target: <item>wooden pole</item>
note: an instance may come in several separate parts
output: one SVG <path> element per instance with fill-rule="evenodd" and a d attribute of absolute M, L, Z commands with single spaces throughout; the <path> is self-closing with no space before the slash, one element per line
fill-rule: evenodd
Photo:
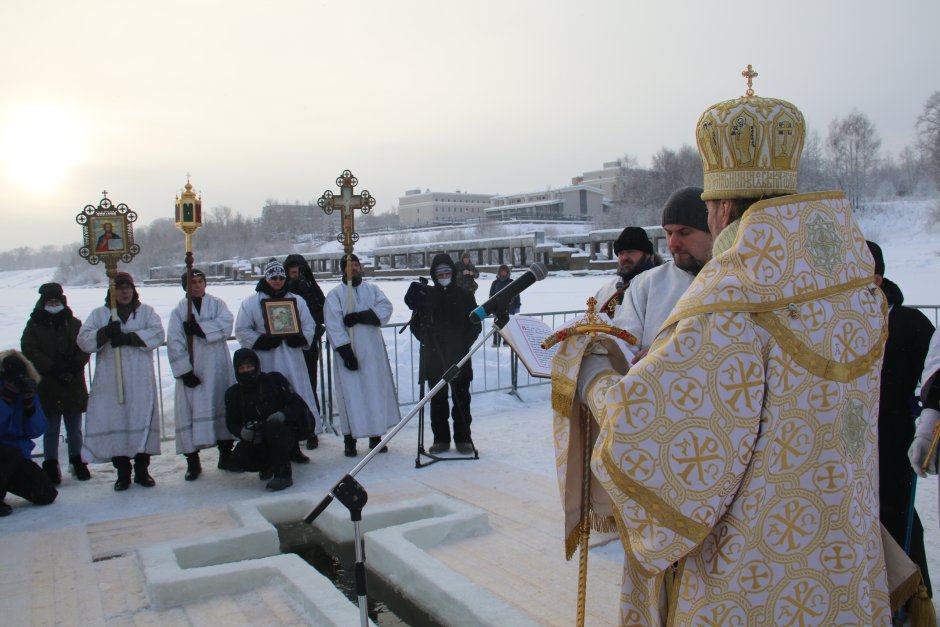
<path fill-rule="evenodd" d="M 580 547 L 578 581 L 577 614 L 576 627 L 583 627 L 585 623 L 587 578 L 590 529 L 590 499 L 591 471 L 590 466 L 592 449 L 591 426 L 591 416 L 582 405 L 580 412 L 582 435 L 584 442 L 582 477 L 582 494 L 580 526 Z"/>
<path fill-rule="evenodd" d="M 192 247 L 192 233 L 186 230 L 185 235 L 186 240 L 185 273 L 185 285 L 187 300 L 187 320 L 190 324 L 194 321 L 191 288 L 193 260 Z M 194 362 L 193 336 L 187 333 L 187 346 L 189 357 L 189 361 L 192 367 Z"/>
<path fill-rule="evenodd" d="M 115 279 L 117 272 L 117 260 L 109 257 L 106 261 L 106 271 L 109 282 L 109 304 L 111 313 L 110 320 L 120 322 L 120 319 L 117 312 L 116 290 Z M 119 404 L 124 404 L 123 376 L 122 375 L 122 352 L 121 347 L 113 347 L 115 358 L 115 365 L 117 392 L 117 397 Z"/>

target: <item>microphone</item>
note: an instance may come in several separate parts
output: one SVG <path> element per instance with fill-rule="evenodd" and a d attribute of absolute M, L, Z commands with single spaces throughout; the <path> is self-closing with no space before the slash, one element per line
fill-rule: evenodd
<path fill-rule="evenodd" d="M 545 265 L 541 263 L 533 263 L 523 275 L 501 290 L 484 303 L 472 311 L 469 316 L 471 320 L 475 318 L 481 322 L 489 315 L 508 309 L 510 302 L 516 296 L 535 282 L 544 279 L 548 273 Z"/>

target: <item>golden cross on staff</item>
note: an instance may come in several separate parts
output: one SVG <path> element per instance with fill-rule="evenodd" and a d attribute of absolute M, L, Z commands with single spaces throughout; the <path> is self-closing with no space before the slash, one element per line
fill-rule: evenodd
<path fill-rule="evenodd" d="M 335 196 L 331 191 L 326 190 L 317 201 L 317 205 L 328 215 L 332 214 L 335 209 L 340 209 L 342 229 L 337 237 L 338 241 L 343 244 L 344 253 L 346 258 L 347 308 L 347 313 L 351 313 L 353 305 L 352 290 L 352 264 L 351 255 L 353 254 L 354 244 L 358 241 L 359 237 L 354 228 L 354 211 L 358 209 L 364 214 L 368 214 L 377 202 L 366 189 L 359 194 L 354 194 L 353 190 L 358 184 L 358 180 L 347 168 L 336 180 L 336 185 L 341 188 L 340 197 Z M 352 343 L 354 326 L 349 328 L 351 344 Z"/>
<path fill-rule="evenodd" d="M 742 71 L 741 75 L 747 79 L 747 85 L 746 96 L 751 97 L 755 94 L 752 88 L 752 84 L 753 78 L 755 78 L 759 75 L 758 72 L 754 71 L 751 64 L 748 64 L 746 70 Z"/>

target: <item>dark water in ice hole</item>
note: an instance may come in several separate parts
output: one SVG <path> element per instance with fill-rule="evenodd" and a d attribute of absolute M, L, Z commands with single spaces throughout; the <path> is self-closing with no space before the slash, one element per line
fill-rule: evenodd
<path fill-rule="evenodd" d="M 297 555 L 333 582 L 352 603 L 358 606 L 358 598 L 355 587 L 355 543 L 337 544 L 327 538 L 313 526 L 301 521 L 277 525 L 282 553 L 292 553 Z M 369 569 L 368 541 L 366 542 L 365 563 L 367 580 L 368 617 L 381 627 L 445 627 L 426 612 L 417 606 L 388 583 Z"/>

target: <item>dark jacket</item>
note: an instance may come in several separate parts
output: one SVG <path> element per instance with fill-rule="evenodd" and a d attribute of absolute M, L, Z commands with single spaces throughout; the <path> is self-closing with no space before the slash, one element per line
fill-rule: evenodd
<path fill-rule="evenodd" d="M 455 270 L 453 278 L 455 283 L 460 287 L 473 293 L 478 289 L 478 285 L 476 281 L 480 273 L 472 262 L 464 263 L 461 261 L 454 264 Z M 465 271 L 470 271 L 471 274 L 464 274 Z M 432 263 L 432 271 L 436 264 Z"/>
<path fill-rule="evenodd" d="M 290 254 L 284 261 L 285 268 L 298 267 L 300 271 L 300 278 L 289 281 L 287 286 L 289 291 L 302 297 L 306 303 L 316 325 L 315 339 L 319 340 L 325 330 L 324 323 L 324 311 L 325 295 L 318 284 L 308 263 L 303 256 L 296 254 Z"/>
<path fill-rule="evenodd" d="M 264 422 L 268 416 L 278 411 L 284 412 L 287 424 L 293 426 L 297 432 L 297 439 L 307 438 L 307 414 L 309 410 L 303 399 L 295 393 L 287 379 L 280 372 L 261 372 L 255 382 L 251 384 L 236 383 L 225 392 L 226 425 L 230 433 L 238 437 L 243 427 L 251 423 Z"/>
<path fill-rule="evenodd" d="M 512 283 L 513 279 L 509 277 L 503 279 L 498 276 L 491 285 L 489 292 L 489 298 L 491 298 L 497 293 Z M 514 296 L 509 305 L 508 312 L 513 315 L 518 314 L 521 308 L 521 299 L 519 294 Z"/>
<path fill-rule="evenodd" d="M 421 340 L 419 381 L 437 381 L 449 367 L 457 362 L 467 353 L 482 329 L 482 325 L 469 319 L 469 313 L 478 306 L 472 292 L 459 288 L 454 280 L 447 287 L 441 286 L 432 271 L 433 287 L 427 286 L 423 303 L 405 303 L 417 312 L 423 310 L 426 315 L 415 316 L 412 320 L 412 332 Z M 431 268 L 444 264 L 454 268 L 454 264 L 448 254 L 439 254 L 434 257 Z M 457 378 L 472 380 L 473 376 L 471 364 L 467 361 Z"/>
<path fill-rule="evenodd" d="M 81 413 L 86 410 L 88 398 L 85 376 L 85 369 L 90 357 L 78 348 L 76 340 L 82 324 L 68 307 L 55 315 L 45 311 L 41 303 L 37 303 L 26 325 L 21 338 L 22 353 L 32 362 L 41 377 L 38 386 L 38 392 L 44 413 L 49 416 L 55 416 Z"/>

